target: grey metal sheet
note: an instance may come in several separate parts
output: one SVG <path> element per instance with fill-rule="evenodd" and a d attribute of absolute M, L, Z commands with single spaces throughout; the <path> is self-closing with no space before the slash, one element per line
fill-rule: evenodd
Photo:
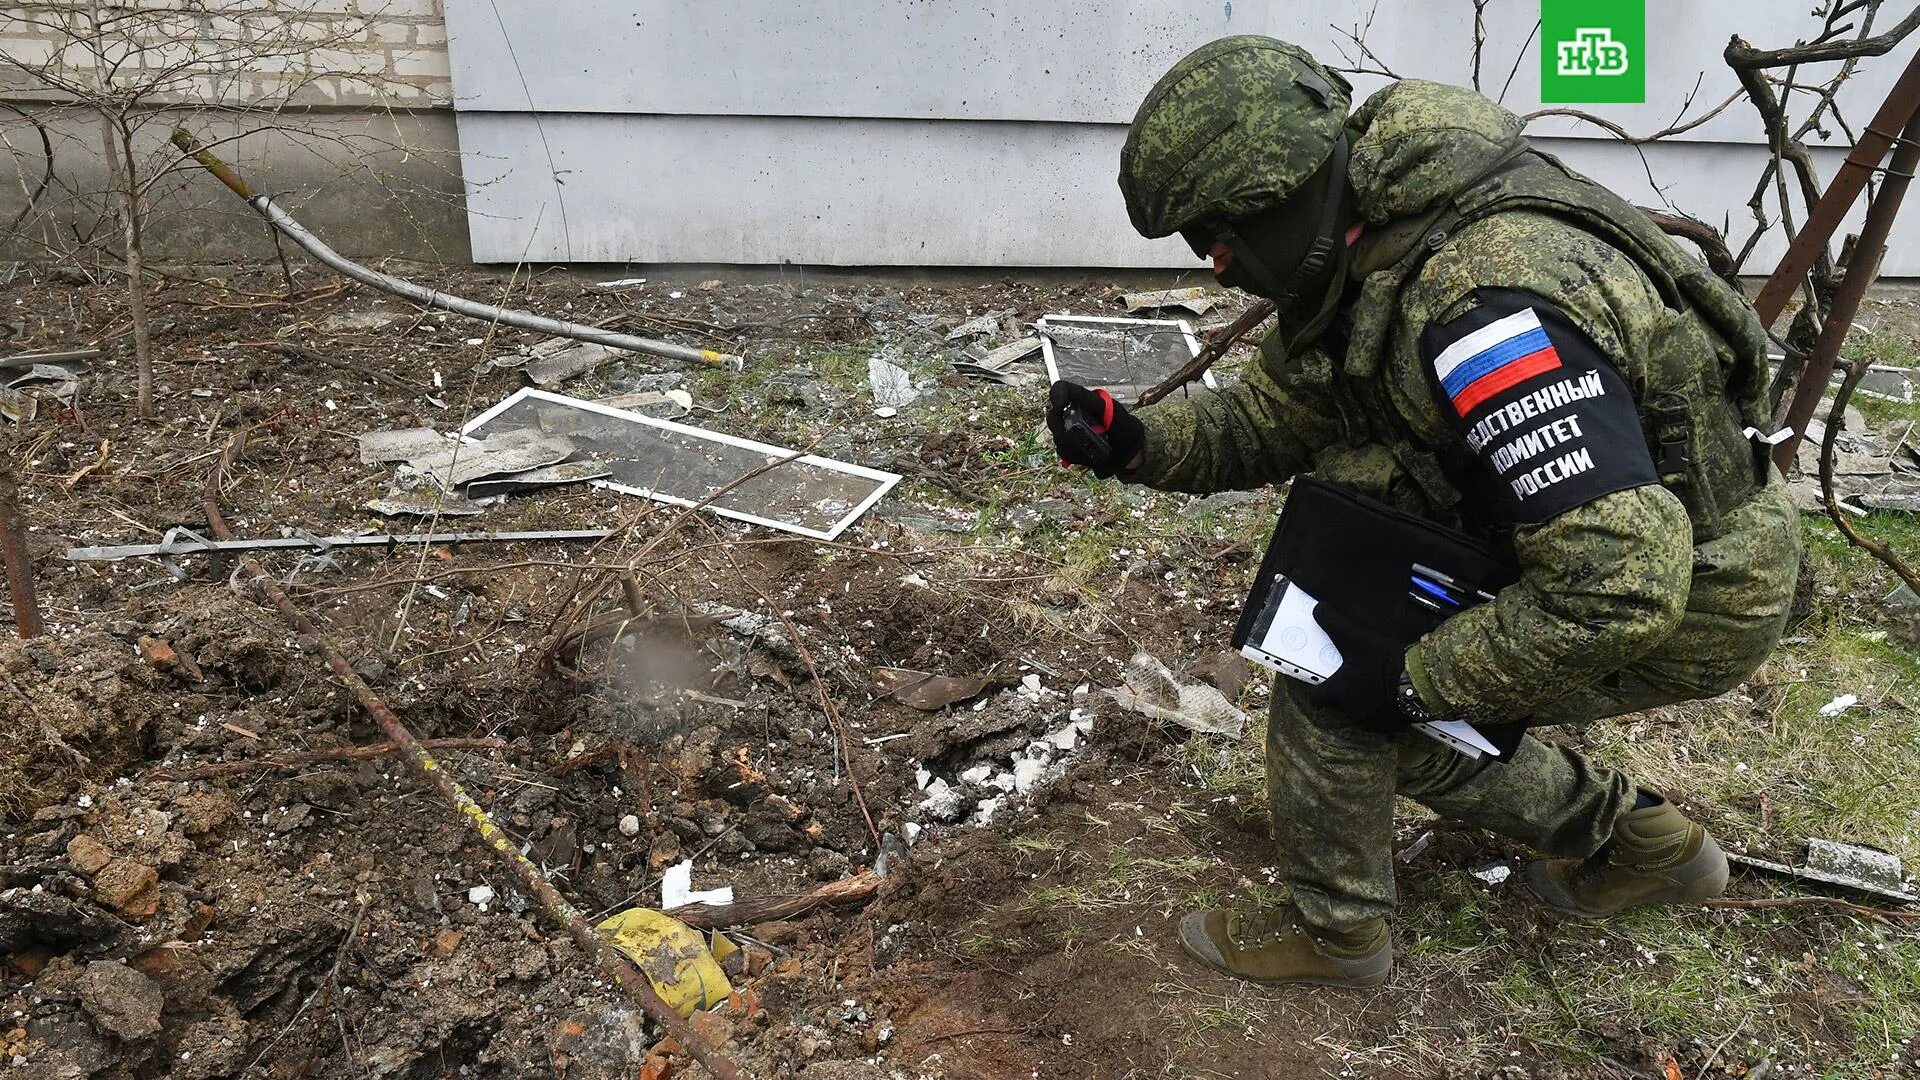
<path fill-rule="evenodd" d="M 431 427 L 412 428 L 366 432 L 357 436 L 361 463 L 370 465 L 407 459 L 437 452 L 448 448 L 448 439 Z"/>
<path fill-rule="evenodd" d="M 560 462 L 573 454 L 574 446 L 564 437 L 536 432 L 501 429 L 490 438 L 431 451 L 406 461 L 409 466 L 433 477 L 444 491 L 454 491 L 479 478 L 519 473 Z"/>
<path fill-rule="evenodd" d="M 468 485 L 466 493 L 469 498 L 481 499 L 498 494 L 513 494 L 584 482 L 609 476 L 612 470 L 604 463 L 592 460 L 563 462 L 510 475 L 473 481 Z"/>

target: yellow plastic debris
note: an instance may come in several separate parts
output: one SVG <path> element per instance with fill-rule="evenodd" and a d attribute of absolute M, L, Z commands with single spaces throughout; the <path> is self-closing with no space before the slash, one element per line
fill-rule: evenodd
<path fill-rule="evenodd" d="M 668 1006 L 672 1007 L 684 1017 L 726 1001 L 733 989 L 701 932 L 661 912 L 647 908 L 633 908 L 609 918 L 596 926 L 596 932 L 607 938 L 636 964 Z"/>
<path fill-rule="evenodd" d="M 716 931 L 711 935 L 710 946 L 711 954 L 716 961 L 725 964 L 729 957 L 740 951 L 740 946 L 733 942 L 723 934 Z"/>

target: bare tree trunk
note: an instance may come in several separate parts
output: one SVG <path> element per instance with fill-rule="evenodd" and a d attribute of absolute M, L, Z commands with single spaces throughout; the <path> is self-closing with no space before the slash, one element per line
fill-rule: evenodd
<path fill-rule="evenodd" d="M 128 277 L 129 312 L 134 342 L 136 373 L 136 409 L 139 416 L 148 417 L 154 415 L 152 355 L 144 293 L 141 225 L 142 211 L 140 194 L 132 163 L 132 149 L 124 127 L 111 113 L 103 109 L 101 113 L 103 142 L 121 217 L 125 267 Z"/>

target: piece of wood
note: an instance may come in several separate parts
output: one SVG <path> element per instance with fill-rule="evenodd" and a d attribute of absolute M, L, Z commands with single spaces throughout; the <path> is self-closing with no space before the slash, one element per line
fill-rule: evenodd
<path fill-rule="evenodd" d="M 18 508 L 17 489 L 10 462 L 0 462 L 0 563 L 4 564 L 5 576 L 19 637 L 23 640 L 37 637 L 44 633 L 44 623 L 36 593 L 31 560 L 23 519 Z"/>
<path fill-rule="evenodd" d="M 869 899 L 877 891 L 881 878 L 873 870 L 865 870 L 854 876 L 820 886 L 805 893 L 751 898 L 724 905 L 692 904 L 672 909 L 665 912 L 690 926 L 700 929 L 715 929 L 787 919 L 822 906 L 851 904 Z"/>
<path fill-rule="evenodd" d="M 1702 906 L 1715 909 L 1769 909 L 1799 907 L 1823 907 L 1866 918 L 1895 922 L 1912 922 L 1920 919 L 1920 912 L 1891 910 L 1859 904 L 1833 897 L 1791 896 L 1748 899 L 1730 898 L 1716 898 L 1703 901 Z"/>
<path fill-rule="evenodd" d="M 1187 383 L 1197 379 L 1230 348 L 1235 341 L 1257 327 L 1276 312 L 1277 306 L 1271 300 L 1261 300 L 1249 308 L 1227 326 L 1212 336 L 1194 359 L 1177 370 L 1164 381 L 1142 393 L 1134 404 L 1138 406 L 1152 405 Z"/>

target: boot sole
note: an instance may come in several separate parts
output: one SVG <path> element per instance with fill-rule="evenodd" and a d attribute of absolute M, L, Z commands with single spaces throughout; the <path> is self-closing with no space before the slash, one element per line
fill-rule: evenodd
<path fill-rule="evenodd" d="M 1189 944 L 1183 932 L 1176 935 L 1182 950 L 1187 956 L 1207 969 L 1242 981 L 1265 986 L 1287 986 L 1302 985 L 1354 989 L 1378 987 L 1387 981 L 1392 965 L 1392 950 L 1390 944 L 1372 956 L 1354 960 L 1328 959 L 1337 966 L 1355 968 L 1354 973 L 1348 976 L 1306 977 L 1279 979 L 1263 979 L 1230 970 Z"/>
<path fill-rule="evenodd" d="M 1636 901 L 1605 911 L 1584 908 L 1559 900 L 1566 894 L 1548 872 L 1548 861 L 1542 860 L 1529 864 L 1525 876 L 1528 891 L 1540 905 L 1563 915 L 1585 921 L 1597 921 L 1625 911 L 1652 906 L 1692 906 L 1724 894 L 1730 875 L 1730 868 L 1724 853 L 1710 833 L 1703 832 L 1701 850 L 1669 874 L 1671 885 Z"/>

